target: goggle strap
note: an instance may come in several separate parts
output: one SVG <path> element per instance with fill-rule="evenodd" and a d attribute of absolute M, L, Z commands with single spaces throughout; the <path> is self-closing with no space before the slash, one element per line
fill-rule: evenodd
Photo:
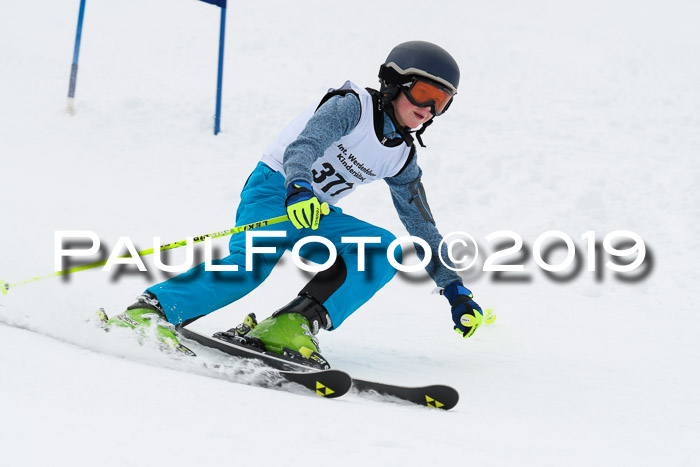
<path fill-rule="evenodd" d="M 433 119 L 429 120 L 429 121 L 422 125 L 422 127 L 418 130 L 415 133 L 416 138 L 421 147 L 425 147 L 427 146 L 423 143 L 422 136 L 422 135 L 427 128 L 429 126 L 433 123 Z"/>
<path fill-rule="evenodd" d="M 394 62 L 389 62 L 391 63 L 383 64 L 380 68 L 380 79 L 383 70 L 386 70 L 386 76 L 399 77 L 393 82 L 398 83 L 405 79 L 408 76 L 415 76 L 429 82 L 431 81 L 441 87 L 445 88 L 453 97 L 457 92 L 456 88 L 449 82 L 438 76 L 430 74 L 422 70 L 415 68 L 402 69 L 399 65 Z"/>

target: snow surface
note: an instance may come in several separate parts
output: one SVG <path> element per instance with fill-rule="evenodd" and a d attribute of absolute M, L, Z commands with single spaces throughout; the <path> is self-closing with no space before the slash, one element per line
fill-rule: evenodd
<path fill-rule="evenodd" d="M 419 151 L 426 189 L 442 232 L 469 231 L 486 252 L 494 249 L 484 237 L 503 228 L 520 233 L 530 250 L 538 235 L 552 229 L 569 233 L 585 258 L 584 232 L 595 231 L 598 241 L 616 229 L 637 232 L 650 248 L 644 275 L 626 282 L 598 263 L 599 275 L 582 269 L 563 282 L 550 279 L 535 264 L 530 253 L 524 258 L 526 281 L 498 282 L 493 272 L 463 274 L 482 306 L 495 308 L 499 319 L 466 341 L 454 334 L 446 300 L 430 293 L 434 285 L 424 274 L 401 275 L 335 332 L 320 335 L 324 353 L 334 365 L 358 377 L 402 384 L 448 383 L 461 391 L 461 403 L 450 413 L 350 396 L 333 401 L 210 378 L 217 373 L 138 344 L 129 333 L 103 333 L 94 326 L 94 309 L 120 312 L 142 289 L 167 277 L 146 260 L 150 273 L 89 271 L 12 288 L 0 301 L 0 462 L 3 466 L 280 465 L 469 465 L 488 466 L 697 465 L 700 423 L 697 269 L 700 167 L 700 39 L 697 3 L 678 1 L 481 1 L 229 2 L 222 134 L 212 136 L 219 9 L 193 0 L 87 0 L 74 117 L 64 111 L 79 1 L 32 1 L 4 1 L 0 21 L 3 103 L 0 115 L 0 277 L 12 283 L 53 271 L 55 230 L 96 231 L 107 253 L 122 235 L 130 237 L 140 249 L 149 248 L 155 235 L 168 242 L 232 227 L 239 191 L 266 144 L 299 110 L 345 79 L 375 87 L 377 68 L 393 45 L 406 40 L 431 40 L 450 50 L 462 67 L 461 91 L 450 111 L 425 133 L 428 148 Z M 244 299 L 193 324 L 207 333 L 230 327 L 252 310 L 263 317 L 290 299 L 307 278 L 287 259 L 264 285 Z M 345 211 L 404 234 L 384 185 L 375 184 L 342 201 Z M 178 249 L 167 258 L 174 264 L 185 256 Z M 242 382 L 259 377 L 259 370 L 249 369 Z M 210 361 L 227 361 L 214 353 L 202 351 Z M 227 246 L 224 239 L 214 242 L 221 255 Z"/>

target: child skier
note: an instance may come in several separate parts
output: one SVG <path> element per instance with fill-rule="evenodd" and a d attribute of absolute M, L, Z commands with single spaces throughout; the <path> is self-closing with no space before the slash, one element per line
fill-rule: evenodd
<path fill-rule="evenodd" d="M 329 91 L 319 102 L 296 118 L 264 152 L 262 158 L 244 186 L 236 216 L 237 226 L 287 214 L 291 222 L 264 227 L 260 230 L 283 230 L 287 236 L 268 239 L 276 248 L 276 253 L 258 254 L 250 272 L 245 269 L 245 235 L 231 236 L 228 256 L 212 264 L 229 266 L 239 265 L 238 271 L 204 271 L 204 263 L 181 275 L 149 288 L 123 313 L 109 320 L 109 324 L 140 329 L 156 324 L 161 341 L 187 353 L 188 349 L 179 343 L 172 325 L 189 322 L 238 300 L 253 290 L 265 280 L 285 250 L 291 250 L 297 241 L 311 235 L 323 236 L 335 245 L 339 255 L 330 268 L 316 274 L 295 298 L 258 324 L 253 316 L 248 316 L 242 325 L 215 336 L 224 339 L 232 339 L 282 354 L 308 360 L 313 355 L 319 358 L 318 331 L 336 329 L 394 276 L 395 271 L 386 257 L 387 247 L 396 237 L 389 232 L 344 213 L 334 205 L 361 185 L 382 179 L 389 185 L 393 202 L 400 218 L 410 235 L 424 239 L 432 249 L 432 259 L 425 269 L 449 300 L 455 330 L 465 337 L 470 337 L 482 322 L 482 311 L 458 275 L 439 262 L 438 249 L 442 239 L 427 203 L 412 133 L 423 147 L 421 136 L 434 118 L 446 112 L 457 90 L 460 75 L 458 66 L 450 53 L 430 42 L 412 41 L 395 46 L 379 69 L 380 90 L 363 89 L 348 81 L 341 88 Z M 380 237 L 380 243 L 364 244 L 364 270 L 358 267 L 359 244 L 340 241 L 347 237 Z M 300 255 L 311 261 L 325 263 L 329 250 L 305 247 Z M 264 245 L 266 239 L 256 239 L 256 246 Z"/>

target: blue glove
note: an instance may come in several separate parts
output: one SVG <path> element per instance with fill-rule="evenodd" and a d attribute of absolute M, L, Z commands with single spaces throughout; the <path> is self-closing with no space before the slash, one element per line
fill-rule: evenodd
<path fill-rule="evenodd" d="M 480 306 L 474 301 L 472 292 L 459 282 L 454 282 L 448 286 L 443 290 L 443 294 L 448 300 L 452 308 L 452 318 L 455 324 L 454 329 L 465 338 L 470 337 L 483 322 L 483 312 Z"/>
<path fill-rule="evenodd" d="M 328 202 L 321 204 L 313 192 L 311 186 L 308 182 L 299 180 L 289 184 L 287 188 L 286 208 L 288 216 L 293 225 L 298 229 L 307 228 L 311 227 L 313 230 L 317 230 L 321 219 L 321 214 L 329 214 Z"/>

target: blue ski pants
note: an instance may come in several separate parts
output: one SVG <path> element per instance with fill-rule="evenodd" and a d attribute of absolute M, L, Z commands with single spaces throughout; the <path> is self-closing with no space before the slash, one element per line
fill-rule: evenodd
<path fill-rule="evenodd" d="M 165 312 L 168 321 L 175 324 L 205 315 L 232 303 L 250 293 L 266 279 L 286 250 L 291 251 L 297 241 L 308 236 L 322 236 L 334 244 L 338 254 L 345 262 L 347 273 L 343 282 L 323 303 L 329 314 L 334 329 L 369 299 L 394 276 L 396 271 L 387 258 L 387 248 L 396 237 L 388 231 L 343 213 L 339 208 L 331 207 L 331 212 L 323 217 L 317 230 L 295 228 L 291 222 L 283 222 L 254 230 L 285 231 L 287 237 L 265 238 L 255 238 L 254 247 L 276 247 L 276 253 L 256 253 L 253 257 L 253 271 L 246 271 L 246 232 L 232 235 L 229 244 L 229 255 L 219 260 L 213 260 L 211 264 L 238 265 L 238 271 L 206 271 L 203 263 L 180 275 L 149 288 L 150 292 L 156 295 Z M 271 169 L 263 163 L 259 163 L 248 179 L 241 193 L 241 200 L 236 216 L 237 226 L 285 215 L 286 188 L 283 175 Z M 324 264 L 328 259 L 328 247 L 311 242 L 300 249 L 300 256 L 315 263 Z M 365 244 L 364 271 L 358 271 L 358 243 L 341 243 L 341 237 L 380 237 L 381 243 Z M 277 303 L 277 297 L 267 297 L 261 301 L 270 313 L 291 301 L 295 297 L 280 297 L 281 302 Z M 394 258 L 401 262 L 401 248 L 395 248 Z"/>

